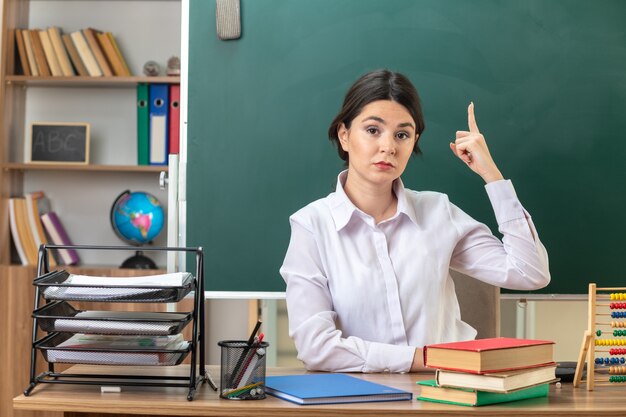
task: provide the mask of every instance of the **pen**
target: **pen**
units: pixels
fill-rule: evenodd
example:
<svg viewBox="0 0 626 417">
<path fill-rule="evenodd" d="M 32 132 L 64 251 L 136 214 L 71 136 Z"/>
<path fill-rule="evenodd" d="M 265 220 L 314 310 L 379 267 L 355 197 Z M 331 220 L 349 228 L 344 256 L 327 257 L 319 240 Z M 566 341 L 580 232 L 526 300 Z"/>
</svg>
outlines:
<svg viewBox="0 0 626 417">
<path fill-rule="evenodd" d="M 239 380 L 237 384 L 237 389 L 238 389 L 250 383 L 255 373 L 259 368 L 262 363 L 263 356 L 265 355 L 265 349 L 258 347 L 250 357 L 251 358 L 242 369 L 242 376 Z"/>
<path fill-rule="evenodd" d="M 250 349 L 251 351 L 247 356 L 242 367 L 240 369 L 239 375 L 236 376 L 233 386 L 238 388 L 246 384 L 252 375 L 253 370 L 256 368 L 256 365 L 261 357 L 265 355 L 265 349 L 261 348 L 261 343 L 264 337 L 263 332 L 259 336 L 254 338 L 254 341 Z"/>
<path fill-rule="evenodd" d="M 242 352 L 232 372 L 229 386 L 237 386 L 234 382 L 238 375 L 240 370 L 246 359 L 247 354 L 249 350 L 252 346 L 255 340 L 255 336 L 260 327 L 262 323 L 262 320 L 258 320 L 254 328 L 251 333 L 249 338 L 247 342 L 247 346 L 243 348 Z"/>
<path fill-rule="evenodd" d="M 262 323 L 262 321 L 261 320 L 257 320 L 257 322 L 248 340 L 248 345 L 251 345 L 254 341 L 255 336 L 259 329 Z"/>
</svg>

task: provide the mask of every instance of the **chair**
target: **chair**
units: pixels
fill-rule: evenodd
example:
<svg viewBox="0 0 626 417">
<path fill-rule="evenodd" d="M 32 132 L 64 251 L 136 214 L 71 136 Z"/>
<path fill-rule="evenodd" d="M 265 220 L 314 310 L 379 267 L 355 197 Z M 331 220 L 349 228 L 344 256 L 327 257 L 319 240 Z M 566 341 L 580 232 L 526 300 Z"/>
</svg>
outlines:
<svg viewBox="0 0 626 417">
<path fill-rule="evenodd" d="M 454 271 L 450 271 L 455 285 L 455 289 L 459 303 L 462 320 L 475 328 L 478 332 L 476 338 L 485 338 L 498 337 L 500 333 L 500 293 L 499 288 Z"/>
</svg>

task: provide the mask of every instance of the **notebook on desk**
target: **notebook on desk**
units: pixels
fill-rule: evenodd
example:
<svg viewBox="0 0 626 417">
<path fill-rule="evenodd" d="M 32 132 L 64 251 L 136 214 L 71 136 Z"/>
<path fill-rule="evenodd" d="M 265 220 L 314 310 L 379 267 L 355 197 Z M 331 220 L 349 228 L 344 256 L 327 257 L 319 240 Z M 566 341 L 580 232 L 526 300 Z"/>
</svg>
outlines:
<svg viewBox="0 0 626 417">
<path fill-rule="evenodd" d="M 313 374 L 266 377 L 266 393 L 291 402 L 302 405 L 345 403 L 412 400 L 412 393 L 347 375 L 331 373 L 327 374 Z"/>
</svg>

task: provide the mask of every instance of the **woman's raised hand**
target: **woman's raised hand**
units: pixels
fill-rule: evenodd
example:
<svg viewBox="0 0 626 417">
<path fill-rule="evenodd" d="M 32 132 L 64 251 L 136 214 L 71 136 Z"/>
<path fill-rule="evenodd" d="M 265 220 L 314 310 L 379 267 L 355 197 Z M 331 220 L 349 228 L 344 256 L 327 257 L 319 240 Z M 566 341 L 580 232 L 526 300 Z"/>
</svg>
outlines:
<svg viewBox="0 0 626 417">
<path fill-rule="evenodd" d="M 503 177 L 496 165 L 491 156 L 484 137 L 480 132 L 477 125 L 474 113 L 474 105 L 472 101 L 468 107 L 468 119 L 469 131 L 457 131 L 455 142 L 450 143 L 450 147 L 454 154 L 465 163 L 473 171 L 483 178 L 486 183 L 503 179 Z"/>
</svg>

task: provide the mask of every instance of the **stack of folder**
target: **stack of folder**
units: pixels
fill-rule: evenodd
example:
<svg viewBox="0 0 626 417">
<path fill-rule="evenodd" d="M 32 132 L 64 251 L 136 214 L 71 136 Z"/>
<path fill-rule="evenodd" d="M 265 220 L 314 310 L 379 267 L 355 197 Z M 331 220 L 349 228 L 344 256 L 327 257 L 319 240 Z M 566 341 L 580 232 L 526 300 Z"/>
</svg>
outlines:
<svg viewBox="0 0 626 417">
<path fill-rule="evenodd" d="M 548 396 L 549 383 L 556 381 L 555 375 L 556 365 L 553 359 L 553 341 L 506 338 L 491 338 L 470 341 L 429 345 L 424 348 L 424 362 L 427 367 L 436 368 L 436 380 L 418 381 L 421 389 L 419 400 L 470 406 L 478 406 Z"/>
<path fill-rule="evenodd" d="M 137 103 L 138 165 L 168 165 L 168 154 L 179 154 L 179 149 L 180 109 L 179 105 L 180 97 L 180 84 L 146 84 L 142 83 L 137 85 Z"/>
</svg>

